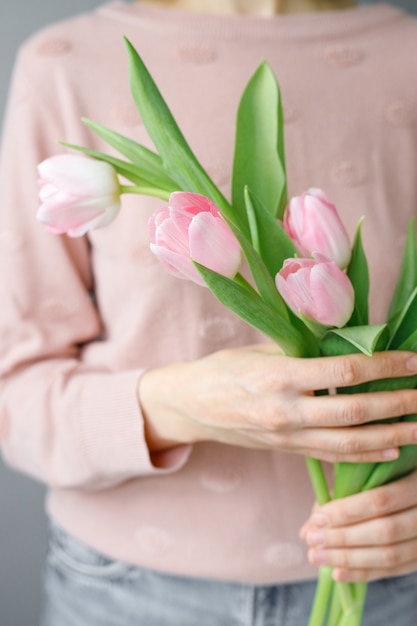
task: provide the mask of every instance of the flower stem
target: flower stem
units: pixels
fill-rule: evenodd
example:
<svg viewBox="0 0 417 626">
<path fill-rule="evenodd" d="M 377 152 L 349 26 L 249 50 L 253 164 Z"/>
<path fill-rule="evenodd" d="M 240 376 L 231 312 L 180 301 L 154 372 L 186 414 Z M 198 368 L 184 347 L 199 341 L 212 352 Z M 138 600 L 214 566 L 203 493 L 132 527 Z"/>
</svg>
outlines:
<svg viewBox="0 0 417 626">
<path fill-rule="evenodd" d="M 310 457 L 305 458 L 310 479 L 317 502 L 320 506 L 325 504 L 330 501 L 331 498 L 323 468 L 321 461 Z"/>
<path fill-rule="evenodd" d="M 332 592 L 334 586 L 334 582 L 332 578 L 332 569 L 328 567 L 320 567 L 315 597 L 308 624 L 308 626 L 323 626 L 326 615 L 328 610 L 329 602 Z"/>
<path fill-rule="evenodd" d="M 160 198 L 164 200 L 169 200 L 170 192 L 159 188 L 153 187 L 140 186 L 128 185 L 120 185 L 120 192 L 123 194 L 134 194 L 150 196 L 156 197 Z"/>
</svg>

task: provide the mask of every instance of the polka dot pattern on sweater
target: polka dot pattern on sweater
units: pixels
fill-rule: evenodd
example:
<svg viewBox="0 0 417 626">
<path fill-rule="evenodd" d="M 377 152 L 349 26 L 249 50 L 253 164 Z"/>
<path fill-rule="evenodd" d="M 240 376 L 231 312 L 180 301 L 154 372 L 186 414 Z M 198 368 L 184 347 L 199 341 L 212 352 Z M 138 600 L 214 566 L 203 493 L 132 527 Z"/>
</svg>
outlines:
<svg viewBox="0 0 417 626">
<path fill-rule="evenodd" d="M 392 102 L 385 108 L 384 115 L 386 120 L 390 125 L 398 127 L 407 127 L 416 124 L 417 120 L 417 104 L 413 105 L 409 102 L 405 100 L 399 100 Z"/>
<path fill-rule="evenodd" d="M 223 316 L 214 316 L 202 321 L 199 328 L 199 337 L 219 342 L 223 342 L 236 336 L 237 330 L 237 321 L 231 318 Z"/>
<path fill-rule="evenodd" d="M 71 42 L 67 39 L 58 37 L 52 38 L 47 38 L 41 41 L 37 47 L 37 54 L 41 56 L 60 56 L 66 54 L 70 52 L 72 48 Z"/>
<path fill-rule="evenodd" d="M 205 489 L 220 494 L 225 494 L 236 490 L 242 482 L 242 478 L 238 473 L 231 469 L 219 467 L 213 467 L 202 474 L 201 483 Z"/>
<path fill-rule="evenodd" d="M 341 44 L 334 44 L 325 47 L 321 53 L 322 58 L 334 65 L 343 68 L 347 68 L 361 63 L 365 56 L 364 50 Z"/>
<path fill-rule="evenodd" d="M 301 547 L 296 544 L 287 542 L 278 542 L 270 545 L 266 550 L 264 554 L 264 558 L 266 562 L 277 568 L 283 568 L 300 564 L 304 561 L 304 553 Z"/>
<path fill-rule="evenodd" d="M 145 554 L 154 555 L 162 554 L 169 550 L 172 542 L 168 534 L 161 529 L 151 526 L 144 526 L 137 529 L 134 535 L 134 539 L 136 543 Z"/>
<path fill-rule="evenodd" d="M 197 42 L 180 45 L 178 48 L 178 55 L 181 60 L 187 63 L 198 65 L 202 65 L 214 63 L 216 61 L 218 54 L 215 48 L 203 42 Z"/>
</svg>

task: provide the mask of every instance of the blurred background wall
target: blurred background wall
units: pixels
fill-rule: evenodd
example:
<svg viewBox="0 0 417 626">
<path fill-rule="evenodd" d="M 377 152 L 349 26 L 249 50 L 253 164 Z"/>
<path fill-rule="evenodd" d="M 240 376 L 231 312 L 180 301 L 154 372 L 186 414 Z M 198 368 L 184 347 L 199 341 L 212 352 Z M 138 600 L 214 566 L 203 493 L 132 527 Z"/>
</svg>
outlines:
<svg viewBox="0 0 417 626">
<path fill-rule="evenodd" d="M 40 596 L 42 568 L 46 547 L 46 519 L 43 511 L 44 487 L 7 469 L 0 460 L 0 626 L 37 626 L 40 609 Z M 36 0 L 32 3 L 27 0 L 0 0 L 0 121 L 3 116 L 14 58 L 19 45 L 32 33 L 46 24 L 83 12 L 91 10 L 103 3 L 103 0 Z M 417 14 L 417 0 L 396 0 L 391 3 Z M 377 0 L 368 0 L 367 4 L 376 4 Z"/>
</svg>

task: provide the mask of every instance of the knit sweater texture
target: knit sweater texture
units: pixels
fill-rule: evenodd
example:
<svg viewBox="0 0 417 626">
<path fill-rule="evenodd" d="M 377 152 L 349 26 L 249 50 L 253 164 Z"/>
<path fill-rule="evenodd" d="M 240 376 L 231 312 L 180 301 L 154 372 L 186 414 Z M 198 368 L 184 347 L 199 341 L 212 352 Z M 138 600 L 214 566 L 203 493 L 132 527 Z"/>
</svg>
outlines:
<svg viewBox="0 0 417 626">
<path fill-rule="evenodd" d="M 278 583 L 315 577 L 317 571 L 307 562 L 306 549 L 297 532 L 309 515 L 314 500 L 303 458 L 285 453 L 245 449 L 213 443 L 179 446 L 153 456 L 147 449 L 136 391 L 141 374 L 149 368 L 198 358 L 218 350 L 267 340 L 220 305 L 206 288 L 169 276 L 150 252 L 146 222 L 161 200 L 125 195 L 120 216 L 109 226 L 77 240 L 48 234 L 34 218 L 38 207 L 36 163 L 63 150 L 58 140 L 107 149 L 79 119 L 87 117 L 153 147 L 129 94 L 126 56 L 122 36 L 127 36 L 143 57 L 194 152 L 224 193 L 229 196 L 236 109 L 245 85 L 262 59 L 267 59 L 279 81 L 283 94 L 289 194 L 299 194 L 311 186 L 322 187 L 338 208 L 352 238 L 359 218 L 364 215 L 363 237 L 371 274 L 371 312 L 374 323 L 384 319 L 400 263 L 408 222 L 417 209 L 417 20 L 386 4 L 315 14 L 281 15 L 268 19 L 245 16 L 214 16 L 113 1 L 90 13 L 47 27 L 25 43 L 19 53 L 11 89 L 2 142 L 0 244 L 0 442 L 5 462 L 50 486 L 47 508 L 50 515 L 73 535 L 112 557 L 165 572 L 257 583 Z"/>
</svg>

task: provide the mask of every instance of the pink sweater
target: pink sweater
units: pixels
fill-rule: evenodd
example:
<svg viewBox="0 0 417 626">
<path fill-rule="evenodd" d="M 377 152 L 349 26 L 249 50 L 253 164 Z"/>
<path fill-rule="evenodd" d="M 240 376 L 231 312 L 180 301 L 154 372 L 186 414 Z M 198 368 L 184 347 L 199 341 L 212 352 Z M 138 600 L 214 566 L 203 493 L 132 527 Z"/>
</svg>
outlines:
<svg viewBox="0 0 417 626">
<path fill-rule="evenodd" d="M 290 194 L 300 193 L 312 185 L 324 188 L 342 213 L 352 236 L 359 217 L 365 214 L 364 241 L 371 269 L 373 320 L 383 320 L 399 264 L 408 221 L 417 208 L 417 21 L 384 4 L 339 12 L 262 18 L 205 16 L 113 1 L 90 14 L 49 27 L 33 37 L 20 51 L 3 138 L 1 181 L 0 279 L 0 440 L 6 463 L 50 485 L 48 513 L 76 536 L 113 557 L 163 571 L 260 583 L 296 580 L 315 576 L 297 532 L 310 511 L 314 499 L 302 458 L 278 452 L 255 451 L 210 443 L 174 448 L 153 459 L 146 446 L 135 387 L 143 370 L 174 361 L 194 359 L 222 348 L 256 342 L 262 338 L 218 304 L 208 290 L 168 276 L 149 251 L 146 223 L 159 200 L 127 196 L 120 217 L 110 226 L 78 240 L 48 235 L 34 219 L 38 204 L 36 164 L 60 149 L 57 140 L 103 147 L 79 120 L 83 115 L 151 145 L 130 98 L 123 34 L 133 42 L 150 68 L 194 151 L 224 192 L 228 195 L 233 148 L 235 111 L 244 85 L 263 57 L 272 65 L 283 89 Z"/>
</svg>

